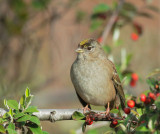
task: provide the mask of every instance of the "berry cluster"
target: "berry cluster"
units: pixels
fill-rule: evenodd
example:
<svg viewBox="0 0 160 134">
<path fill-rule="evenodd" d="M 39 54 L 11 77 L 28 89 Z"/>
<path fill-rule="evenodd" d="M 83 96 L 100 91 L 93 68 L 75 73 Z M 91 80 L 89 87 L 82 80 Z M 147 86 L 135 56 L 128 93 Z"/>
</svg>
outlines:
<svg viewBox="0 0 160 134">
<path fill-rule="evenodd" d="M 149 128 L 149 122 L 152 118 L 152 121 L 155 121 L 159 119 L 159 114 L 158 110 L 154 110 L 158 108 L 160 111 L 160 108 L 158 107 L 160 104 L 160 102 L 157 106 L 157 100 L 160 101 L 160 99 L 160 98 L 158 98 L 160 95 L 160 81 L 158 81 L 150 80 L 152 84 L 150 86 L 150 90 L 146 91 L 145 92 L 145 93 L 140 95 L 140 97 L 134 97 L 132 96 L 127 102 L 127 107 L 123 109 L 124 113 L 128 115 L 126 116 L 121 116 L 120 111 L 114 113 L 118 115 L 118 117 L 113 117 L 106 119 L 111 121 L 110 126 L 112 128 L 116 128 L 118 124 L 122 124 L 127 125 L 124 123 L 128 123 L 130 124 L 129 126 L 125 126 L 126 128 L 128 127 L 133 128 L 136 130 L 141 129 L 142 126 L 145 126 L 148 130 Z M 93 113 L 89 113 L 86 117 L 85 124 L 87 125 L 91 125 L 93 122 L 98 120 L 98 116 L 102 116 L 94 112 Z M 138 79 L 138 75 L 135 73 L 133 73 L 132 76 L 132 81 L 137 81 Z M 156 128 L 160 128 L 160 124 L 158 121 L 154 123 L 155 127 Z M 113 109 L 113 111 L 117 111 L 119 109 Z M 141 112 L 142 113 L 138 113 L 138 108 Z M 134 115 L 136 118 L 136 120 L 133 120 Z M 105 119 L 108 116 L 104 116 Z M 156 116 L 158 118 L 155 118 L 155 114 Z M 154 107 L 155 105 L 155 109 Z"/>
<path fill-rule="evenodd" d="M 144 103 L 139 103 L 135 100 L 138 98 L 135 97 L 134 99 L 134 97 L 131 99 L 127 101 L 127 106 L 129 106 L 123 109 L 123 110 L 125 114 L 129 114 L 131 113 L 131 109 L 133 108 L 135 109 L 139 107 L 144 108 L 146 107 L 144 106 L 151 106 L 157 98 L 158 97 L 160 96 L 160 83 L 156 83 L 155 85 L 154 83 L 154 88 L 153 90 L 150 86 L 151 92 L 147 92 L 149 93 L 147 95 L 143 94 L 140 95 L 140 101 Z M 131 78 L 133 79 L 131 80 L 133 83 L 137 81 L 138 79 L 138 75 L 135 73 L 133 73 Z M 110 125 L 110 127 L 114 128 L 118 123 L 117 119 L 113 119 Z M 141 121 L 140 124 L 144 123 L 144 121 Z M 136 123 L 136 124 L 139 122 L 134 122 L 134 121 L 131 123 Z"/>
<path fill-rule="evenodd" d="M 132 87 L 136 86 L 136 84 L 139 78 L 137 74 L 136 73 L 132 73 L 131 76 L 130 86 Z"/>
<path fill-rule="evenodd" d="M 86 125 L 92 125 L 93 124 L 93 120 L 94 122 L 97 115 L 96 113 L 92 112 L 90 112 L 90 113 L 86 115 L 86 120 L 85 121 Z"/>
<path fill-rule="evenodd" d="M 116 127 L 118 123 L 117 119 L 113 119 L 110 124 L 111 129 L 112 128 Z"/>
<path fill-rule="evenodd" d="M 157 97 L 160 96 L 160 93 L 155 93 L 149 92 L 147 97 L 145 94 L 141 94 L 140 96 L 140 100 L 143 102 L 145 103 L 143 104 L 147 104 L 146 105 L 151 103 L 152 101 L 156 100 Z"/>
<path fill-rule="evenodd" d="M 87 116 L 85 121 L 86 123 L 86 125 L 92 125 L 93 123 L 93 119 L 88 116 Z"/>
</svg>

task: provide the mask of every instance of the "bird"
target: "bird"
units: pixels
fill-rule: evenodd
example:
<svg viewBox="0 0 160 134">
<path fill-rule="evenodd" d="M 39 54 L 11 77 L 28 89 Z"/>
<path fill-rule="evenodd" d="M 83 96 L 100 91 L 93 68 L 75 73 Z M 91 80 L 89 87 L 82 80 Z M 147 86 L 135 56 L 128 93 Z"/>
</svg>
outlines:
<svg viewBox="0 0 160 134">
<path fill-rule="evenodd" d="M 77 57 L 71 66 L 70 73 L 71 80 L 74 86 L 77 95 L 79 100 L 83 106 L 83 108 L 84 112 L 88 110 L 91 110 L 91 105 L 99 106 L 103 106 L 107 109 L 106 110 L 105 114 L 108 115 L 111 109 L 117 108 L 121 103 L 122 110 L 123 109 L 125 108 L 125 97 L 122 85 L 119 77 L 114 64 L 109 60 L 100 43 L 94 39 L 85 39 L 78 44 L 78 48 L 76 49 L 77 55 Z"/>
</svg>

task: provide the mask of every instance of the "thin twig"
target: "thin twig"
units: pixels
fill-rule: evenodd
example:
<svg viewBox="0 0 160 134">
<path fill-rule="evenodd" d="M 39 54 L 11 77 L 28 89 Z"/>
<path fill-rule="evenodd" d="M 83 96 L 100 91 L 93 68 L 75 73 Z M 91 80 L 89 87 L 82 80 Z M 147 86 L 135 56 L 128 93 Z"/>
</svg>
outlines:
<svg viewBox="0 0 160 134">
<path fill-rule="evenodd" d="M 107 38 L 110 32 L 115 21 L 118 16 L 119 12 L 121 9 L 125 0 L 120 0 L 116 10 L 114 11 L 109 21 L 106 25 L 102 34 L 102 43 L 100 44 L 104 45 Z"/>
</svg>

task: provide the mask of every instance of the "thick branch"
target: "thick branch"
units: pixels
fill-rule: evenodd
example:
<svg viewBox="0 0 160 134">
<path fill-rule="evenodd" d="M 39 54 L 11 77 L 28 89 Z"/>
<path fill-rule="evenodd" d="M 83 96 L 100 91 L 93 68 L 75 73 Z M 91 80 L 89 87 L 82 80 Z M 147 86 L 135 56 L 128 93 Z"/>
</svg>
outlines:
<svg viewBox="0 0 160 134">
<path fill-rule="evenodd" d="M 39 109 L 38 108 L 39 112 L 32 113 L 36 116 L 42 121 L 50 121 L 52 122 L 64 120 L 73 120 L 72 117 L 73 113 L 76 111 L 83 113 L 83 110 L 77 109 Z M 104 114 L 100 114 L 100 112 L 105 112 L 103 111 L 94 111 L 95 113 L 96 121 L 109 121 L 112 119 L 110 118 L 122 119 L 116 116 L 118 115 L 115 114 L 111 114 L 111 116 L 110 114 L 111 118 L 106 117 L 106 115 Z M 0 116 L 3 116 L 7 111 L 7 110 L 0 108 Z"/>
</svg>

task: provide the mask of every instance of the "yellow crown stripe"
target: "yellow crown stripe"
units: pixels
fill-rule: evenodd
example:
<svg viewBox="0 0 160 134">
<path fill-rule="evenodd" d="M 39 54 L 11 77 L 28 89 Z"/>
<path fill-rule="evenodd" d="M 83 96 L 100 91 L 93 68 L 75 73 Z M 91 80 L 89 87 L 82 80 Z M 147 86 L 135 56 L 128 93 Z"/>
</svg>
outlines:
<svg viewBox="0 0 160 134">
<path fill-rule="evenodd" d="M 90 39 L 86 39 L 80 42 L 81 47 L 82 46 L 88 42 L 89 40 Z"/>
</svg>

